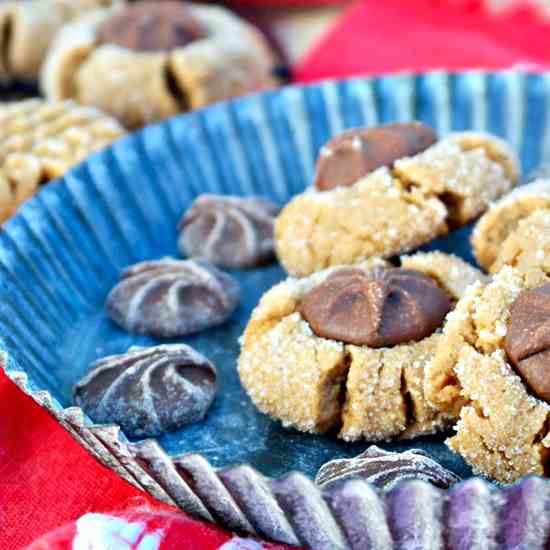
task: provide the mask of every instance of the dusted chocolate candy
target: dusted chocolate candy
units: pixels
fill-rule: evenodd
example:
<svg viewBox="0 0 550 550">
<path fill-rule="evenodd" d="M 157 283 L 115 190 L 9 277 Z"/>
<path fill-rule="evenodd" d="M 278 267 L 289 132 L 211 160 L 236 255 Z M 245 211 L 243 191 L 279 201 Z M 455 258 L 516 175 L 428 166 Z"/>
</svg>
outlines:
<svg viewBox="0 0 550 550">
<path fill-rule="evenodd" d="M 353 184 L 369 173 L 383 166 L 392 166 L 395 161 L 401 158 L 415 155 L 425 150 L 437 141 L 437 137 L 433 129 L 417 122 L 405 124 L 394 124 L 372 128 L 359 128 L 346 131 L 336 136 L 323 147 L 318 158 L 314 185 L 320 190 L 325 191 L 341 186 L 348 186 Z"/>
<path fill-rule="evenodd" d="M 182 2 L 168 1 L 157 2 L 151 1 L 144 1 L 126 6 L 104 22 L 99 29 L 99 41 L 104 43 L 115 44 L 134 51 L 168 51 L 184 46 L 193 41 L 207 36 L 205 31 L 186 5 Z"/>
<path fill-rule="evenodd" d="M 257 267 L 274 259 L 273 229 L 275 216 L 280 212 L 278 206 L 271 202 L 257 197 L 243 198 L 204 194 L 197 198 L 181 220 L 179 246 L 182 253 L 188 256 L 203 257 L 215 265 L 230 268 Z"/>
<path fill-rule="evenodd" d="M 332 273 L 327 279 L 304 296 L 300 305 L 300 313 L 307 320 L 315 334 L 321 337 L 357 345 L 364 345 L 375 348 L 388 347 L 413 341 L 419 341 L 433 333 L 442 323 L 451 306 L 450 298 L 436 283 L 432 278 L 418 271 L 397 268 L 368 272 L 353 268 L 342 268 Z"/>
<path fill-rule="evenodd" d="M 550 403 L 550 282 L 534 289 L 522 291 L 510 309 L 510 314 L 505 342 L 505 350 L 511 362 L 532 392 L 541 399 Z"/>
<path fill-rule="evenodd" d="M 426 453 L 422 450 L 414 449 L 403 452 L 388 452 L 374 445 L 368 448 L 365 452 L 351 459 L 339 459 L 330 461 L 322 466 L 316 476 L 315 483 L 323 488 L 327 488 L 338 482 L 353 478 L 363 479 L 384 490 L 390 490 L 401 481 L 413 479 L 427 481 L 440 488 L 448 488 L 459 481 L 458 477 L 435 461 Z"/>
<path fill-rule="evenodd" d="M 240 290 L 237 282 L 231 277 L 205 262 L 189 260 L 181 261 L 170 259 L 138 263 L 122 272 L 121 280 L 110 293 L 107 300 L 107 308 L 111 319 L 128 331 L 160 337 L 174 337 L 192 333 L 221 324 L 226 321 L 237 307 L 240 297 Z"/>
<path fill-rule="evenodd" d="M 215 367 L 203 356 L 187 345 L 175 344 L 148 348 L 132 347 L 124 354 L 105 357 L 91 365 L 91 371 L 74 387 L 74 400 L 96 423 L 117 423 L 126 434 L 131 437 L 157 436 L 177 429 L 184 425 L 199 421 L 205 416 L 215 396 L 217 373 Z"/>
</svg>

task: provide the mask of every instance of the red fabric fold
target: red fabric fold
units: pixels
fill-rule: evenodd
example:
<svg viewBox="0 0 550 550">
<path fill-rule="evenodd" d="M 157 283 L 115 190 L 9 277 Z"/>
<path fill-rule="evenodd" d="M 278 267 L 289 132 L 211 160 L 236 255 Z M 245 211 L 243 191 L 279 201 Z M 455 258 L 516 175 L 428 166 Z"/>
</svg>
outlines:
<svg viewBox="0 0 550 550">
<path fill-rule="evenodd" d="M 297 82 L 308 82 L 320 79 L 405 71 L 425 71 L 435 69 L 459 70 L 473 68 L 496 69 L 513 67 L 534 68 L 550 68 L 550 21 L 542 18 L 533 7 L 523 4 L 497 14 L 488 11 L 481 0 L 362 0 L 348 10 L 334 27 L 295 69 L 294 74 Z"/>
<path fill-rule="evenodd" d="M 145 505 L 160 506 L 155 500 L 122 480 L 112 471 L 102 466 L 71 437 L 49 414 L 23 393 L 0 370 L 0 549 L 20 549 L 45 533 L 89 511 L 99 512 Z"/>
</svg>

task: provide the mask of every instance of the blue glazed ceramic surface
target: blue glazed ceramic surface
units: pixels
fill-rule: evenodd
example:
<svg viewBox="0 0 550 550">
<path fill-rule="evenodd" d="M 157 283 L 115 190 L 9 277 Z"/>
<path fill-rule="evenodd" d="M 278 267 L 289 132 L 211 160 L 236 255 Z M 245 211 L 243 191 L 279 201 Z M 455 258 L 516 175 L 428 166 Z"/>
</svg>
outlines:
<svg viewBox="0 0 550 550">
<path fill-rule="evenodd" d="M 35 395 L 40 391 L 49 392 L 53 411 L 72 406 L 71 389 L 97 357 L 126 350 L 129 346 L 155 344 L 153 339 L 125 334 L 108 320 L 104 307 L 105 298 L 123 268 L 137 261 L 177 255 L 177 221 L 195 197 L 204 192 L 244 195 L 260 194 L 283 204 L 310 183 L 317 151 L 330 136 L 348 127 L 418 119 L 434 126 L 441 135 L 453 130 L 472 129 L 490 131 L 510 141 L 520 154 L 526 173 L 550 155 L 550 75 L 472 72 L 454 75 L 442 73 L 344 81 L 303 88 L 294 87 L 223 104 L 152 127 L 128 137 L 92 157 L 27 203 L 0 234 L 0 348 L 8 353 L 6 371 L 14 378 L 23 371 L 27 376 L 26 390 Z M 238 341 L 251 311 L 263 293 L 285 276 L 281 267 L 275 265 L 236 274 L 244 291 L 242 304 L 229 324 L 180 340 L 197 348 L 219 367 L 220 392 L 206 420 L 157 439 L 170 456 L 198 451 L 216 467 L 246 462 L 267 476 L 278 476 L 295 469 L 313 476 L 321 464 L 334 457 L 358 455 L 367 444 L 346 444 L 331 437 L 317 437 L 283 429 L 280 424 L 257 412 L 239 383 L 236 368 Z M 423 448 L 462 477 L 471 475 L 461 459 L 445 449 L 443 436 L 383 445 L 388 449 Z M 471 261 L 467 227 L 426 247 L 454 252 Z"/>
</svg>

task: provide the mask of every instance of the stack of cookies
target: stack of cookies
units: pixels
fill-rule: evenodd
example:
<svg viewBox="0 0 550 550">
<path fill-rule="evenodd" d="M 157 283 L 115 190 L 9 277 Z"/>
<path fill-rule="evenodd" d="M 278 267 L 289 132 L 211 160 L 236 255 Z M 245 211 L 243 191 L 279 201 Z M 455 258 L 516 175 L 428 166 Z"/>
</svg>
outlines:
<svg viewBox="0 0 550 550">
<path fill-rule="evenodd" d="M 292 200 L 276 219 L 274 238 L 279 259 L 291 277 L 268 291 L 254 311 L 244 334 L 238 369 L 242 383 L 258 409 L 303 432 L 334 434 L 347 441 L 402 439 L 452 429 L 457 433 L 447 441 L 450 448 L 460 454 L 476 471 L 500 482 L 510 482 L 529 474 L 548 474 L 550 459 L 550 180 L 538 179 L 513 191 L 519 179 L 519 162 L 506 143 L 490 135 L 468 132 L 453 134 L 438 140 L 431 128 L 415 123 L 346 131 L 329 142 L 320 152 L 313 186 Z M 481 270 L 456 257 L 439 251 L 406 253 L 476 219 L 480 218 L 472 234 L 472 248 Z"/>
</svg>

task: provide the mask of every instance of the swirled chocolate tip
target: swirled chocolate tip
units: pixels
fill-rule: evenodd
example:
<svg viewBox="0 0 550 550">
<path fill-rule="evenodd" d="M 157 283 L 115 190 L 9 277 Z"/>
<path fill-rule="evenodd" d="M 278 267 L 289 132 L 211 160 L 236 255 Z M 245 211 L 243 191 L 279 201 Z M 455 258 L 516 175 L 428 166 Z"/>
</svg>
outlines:
<svg viewBox="0 0 550 550">
<path fill-rule="evenodd" d="M 348 479 L 359 478 L 367 481 L 385 491 L 390 490 L 403 480 L 419 480 L 426 481 L 439 488 L 448 488 L 460 480 L 457 476 L 442 466 L 422 450 L 414 449 L 399 453 L 386 451 L 374 445 L 368 448 L 365 452 L 351 459 L 339 459 L 331 461 L 321 467 L 314 482 L 322 488 L 327 488 Z"/>
</svg>

